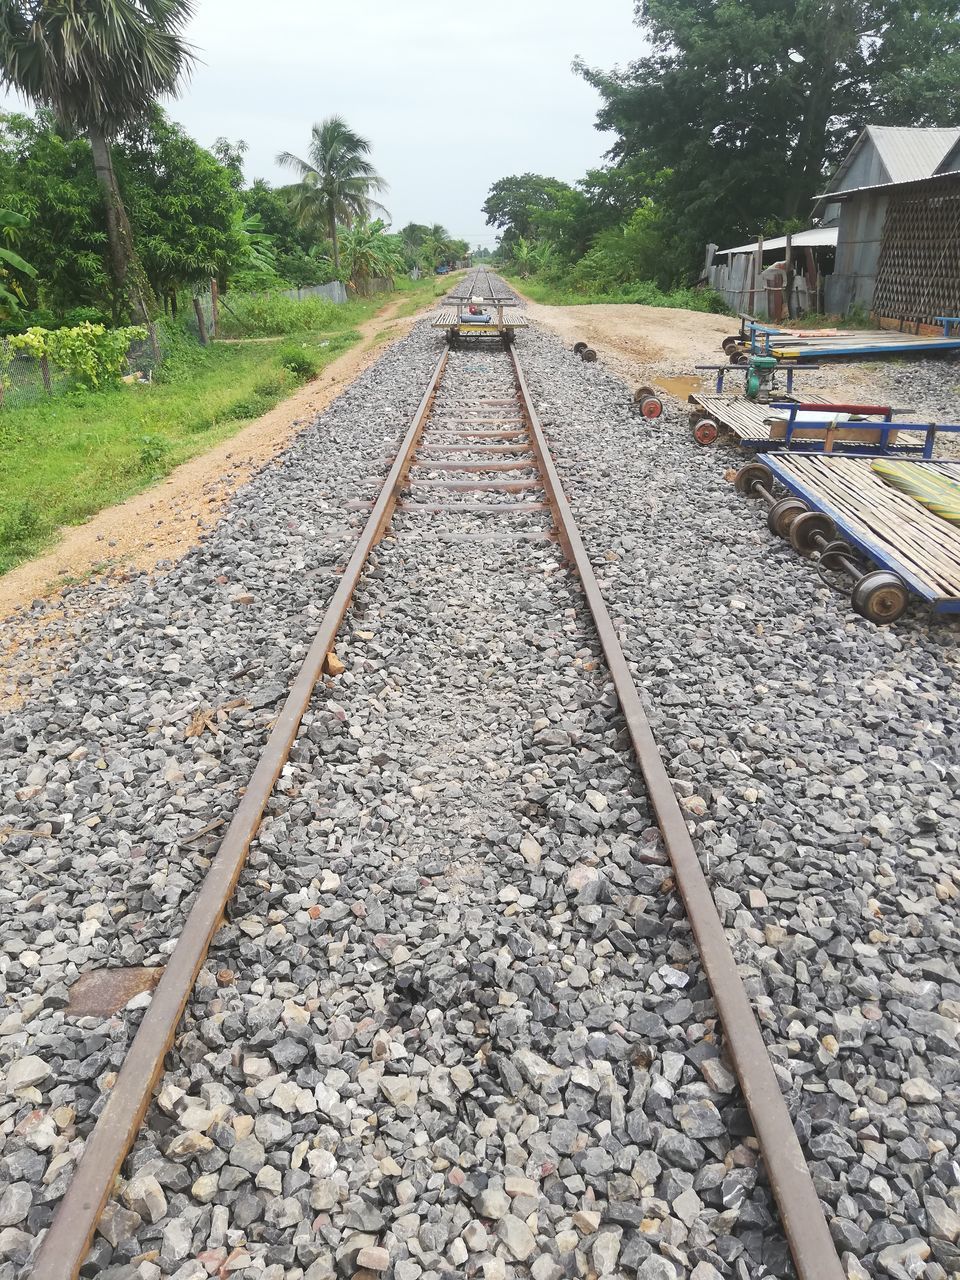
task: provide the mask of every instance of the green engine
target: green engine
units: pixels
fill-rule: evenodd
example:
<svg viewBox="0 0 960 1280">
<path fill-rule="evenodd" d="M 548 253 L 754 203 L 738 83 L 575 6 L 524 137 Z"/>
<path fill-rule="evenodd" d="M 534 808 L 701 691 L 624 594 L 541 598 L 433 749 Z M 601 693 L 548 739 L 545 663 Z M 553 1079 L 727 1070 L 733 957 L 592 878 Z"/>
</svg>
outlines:
<svg viewBox="0 0 960 1280">
<path fill-rule="evenodd" d="M 774 388 L 774 375 L 778 362 L 774 356 L 766 356 L 752 355 L 748 362 L 746 378 L 746 395 L 748 399 L 765 404 L 769 400 Z"/>
</svg>

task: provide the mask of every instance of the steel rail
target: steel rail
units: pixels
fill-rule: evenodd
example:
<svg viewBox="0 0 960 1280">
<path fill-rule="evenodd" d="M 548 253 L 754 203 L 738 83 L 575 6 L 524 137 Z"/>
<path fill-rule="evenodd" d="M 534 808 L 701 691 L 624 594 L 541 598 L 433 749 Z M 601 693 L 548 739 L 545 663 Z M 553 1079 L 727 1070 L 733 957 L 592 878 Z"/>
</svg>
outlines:
<svg viewBox="0 0 960 1280">
<path fill-rule="evenodd" d="M 31 1280 L 74 1280 L 83 1264 L 103 1209 L 151 1099 L 153 1089 L 200 970 L 245 863 L 280 771 L 284 766 L 367 559 L 390 520 L 448 359 L 445 350 L 437 363 L 426 390 L 306 656 L 293 683 L 237 809 L 204 880 L 114 1084 L 33 1263 Z"/>
<path fill-rule="evenodd" d="M 578 576 L 592 616 L 650 800 L 657 819 L 718 1012 L 730 1054 L 762 1153 L 781 1219 L 800 1280 L 844 1280 L 844 1272 L 799 1141 L 794 1130 L 771 1061 L 694 846 L 613 623 L 565 495 L 514 346 L 508 349 L 546 492 L 553 512 L 561 545 Z"/>
<path fill-rule="evenodd" d="M 237 810 L 203 883 L 109 1096 L 33 1263 L 31 1280 L 76 1280 L 102 1211 L 141 1122 L 200 969 L 246 861 L 246 857 L 366 563 L 396 509 L 446 365 L 446 351 L 436 365 L 427 388 L 263 751 Z M 514 347 L 509 350 L 523 412 L 561 544 L 583 587 L 692 927 L 768 1171 L 800 1280 L 843 1280 L 843 1272 L 769 1058 L 655 740 L 565 496 Z"/>
</svg>

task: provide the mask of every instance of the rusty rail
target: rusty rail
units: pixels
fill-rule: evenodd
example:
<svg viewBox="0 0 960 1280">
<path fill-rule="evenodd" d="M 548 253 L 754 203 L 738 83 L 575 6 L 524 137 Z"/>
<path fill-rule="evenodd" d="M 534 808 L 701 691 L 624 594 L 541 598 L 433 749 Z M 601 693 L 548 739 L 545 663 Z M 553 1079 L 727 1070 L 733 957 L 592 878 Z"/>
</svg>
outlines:
<svg viewBox="0 0 960 1280">
<path fill-rule="evenodd" d="M 723 1028 L 725 1038 L 761 1151 L 800 1280 L 843 1280 L 843 1269 L 771 1062 L 690 835 L 629 667 L 563 489 L 514 347 L 509 350 L 544 486 L 553 510 L 561 546 L 580 579 L 654 812 L 668 853 Z"/>
<path fill-rule="evenodd" d="M 71 1280 L 78 1275 L 104 1206 L 139 1127 L 198 974 L 245 863 L 248 852 L 368 558 L 394 513 L 445 368 L 447 353 L 442 354 L 309 651 L 297 675 L 236 812 L 203 883 L 110 1094 L 34 1262 L 31 1280 Z M 524 419 L 565 555 L 580 579 L 694 934 L 774 1192 L 800 1280 L 843 1280 L 842 1268 L 739 973 L 649 723 L 563 490 L 514 348 L 509 349 Z"/>
<path fill-rule="evenodd" d="M 116 1177 L 139 1128 L 189 996 L 240 875 L 275 784 L 288 755 L 368 557 L 389 523 L 446 364 L 446 351 L 440 359 L 309 650 L 274 725 L 240 803 L 200 889 L 120 1071 L 33 1264 L 31 1280 L 69 1280 L 78 1274 Z"/>
</svg>

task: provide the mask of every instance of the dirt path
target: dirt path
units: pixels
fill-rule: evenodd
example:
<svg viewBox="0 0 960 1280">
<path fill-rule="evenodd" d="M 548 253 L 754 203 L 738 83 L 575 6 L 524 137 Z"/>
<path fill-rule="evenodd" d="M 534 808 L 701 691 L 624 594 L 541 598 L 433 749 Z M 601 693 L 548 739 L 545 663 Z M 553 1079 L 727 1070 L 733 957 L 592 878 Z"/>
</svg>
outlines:
<svg viewBox="0 0 960 1280">
<path fill-rule="evenodd" d="M 721 338 L 737 330 L 737 322 L 729 317 L 672 308 L 660 308 L 634 304 L 609 304 L 556 307 L 526 301 L 529 315 L 570 343 L 580 340 L 589 342 L 610 365 L 634 378 L 646 366 L 652 367 L 666 363 L 688 367 L 698 363 L 717 363 Z"/>
<path fill-rule="evenodd" d="M 130 568 L 151 570 L 162 560 L 175 560 L 187 552 L 216 523 L 230 498 L 256 471 L 285 448 L 294 435 L 318 414 L 379 355 L 384 346 L 406 334 L 419 314 L 436 306 L 435 299 L 414 316 L 395 318 L 407 300 L 402 297 L 359 325 L 362 341 L 329 364 L 318 377 L 227 440 L 174 470 L 163 482 L 115 506 L 107 507 L 82 525 L 65 528 L 59 541 L 47 552 L 0 577 L 0 620 L 8 617 L 40 598 L 53 595 L 80 578 Z"/>
<path fill-rule="evenodd" d="M 732 317 L 672 308 L 659 308 L 636 304 L 593 304 L 573 306 L 548 306 L 525 299 L 529 315 L 571 345 L 579 339 L 588 342 L 606 363 L 635 387 L 647 382 L 684 403 L 692 392 L 709 389 L 714 379 L 712 373 L 696 374 L 695 365 L 724 363 L 721 345 L 723 337 L 737 332 L 739 322 Z M 813 378 L 810 389 L 827 390 L 839 399 L 862 398 L 863 385 L 869 380 L 869 374 L 859 367 L 838 365 Z"/>
</svg>

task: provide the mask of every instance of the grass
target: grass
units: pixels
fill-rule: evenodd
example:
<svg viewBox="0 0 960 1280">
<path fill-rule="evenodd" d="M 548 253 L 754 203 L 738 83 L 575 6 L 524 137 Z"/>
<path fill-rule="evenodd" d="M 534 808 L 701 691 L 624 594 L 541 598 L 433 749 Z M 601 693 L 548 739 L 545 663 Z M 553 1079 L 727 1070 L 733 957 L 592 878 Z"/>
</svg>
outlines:
<svg viewBox="0 0 960 1280">
<path fill-rule="evenodd" d="M 611 291 L 579 291 L 563 285 L 547 282 L 534 277 L 524 278 L 506 274 L 506 279 L 522 293 L 536 302 L 548 305 L 571 306 L 594 304 L 639 304 L 657 307 L 667 307 L 720 314 L 730 314 L 719 294 L 714 291 L 685 288 L 664 291 L 650 281 L 639 281 Z"/>
<path fill-rule="evenodd" d="M 398 317 L 411 315 L 446 292 L 451 276 L 439 277 L 424 277 L 416 281 L 403 277 L 398 279 L 392 292 L 352 298 L 342 305 L 320 297 L 308 297 L 299 302 L 278 294 L 244 295 L 226 295 L 221 308 L 221 335 L 228 338 L 266 337 L 324 330 L 328 328 L 360 324 L 376 315 L 387 302 L 399 303 L 395 313 Z"/>
<path fill-rule="evenodd" d="M 410 315 L 445 292 L 450 280 L 431 278 L 398 281 L 395 291 L 330 307 L 324 330 L 285 332 L 274 341 L 215 343 L 204 349 L 180 330 L 168 328 L 162 340 L 166 358 L 157 381 L 149 385 L 127 385 L 96 393 L 77 391 L 0 412 L 0 574 L 40 552 L 61 526 L 80 523 L 104 508 L 144 490 L 177 466 L 235 434 L 247 422 L 261 415 L 362 338 L 356 327 L 392 303 L 402 315 Z"/>
</svg>

